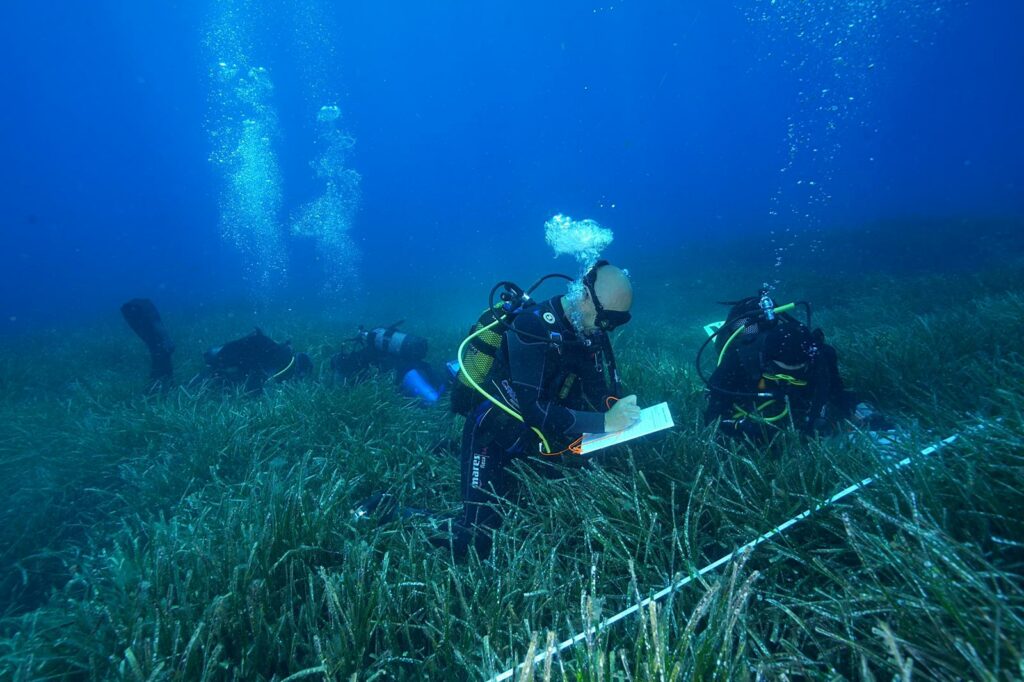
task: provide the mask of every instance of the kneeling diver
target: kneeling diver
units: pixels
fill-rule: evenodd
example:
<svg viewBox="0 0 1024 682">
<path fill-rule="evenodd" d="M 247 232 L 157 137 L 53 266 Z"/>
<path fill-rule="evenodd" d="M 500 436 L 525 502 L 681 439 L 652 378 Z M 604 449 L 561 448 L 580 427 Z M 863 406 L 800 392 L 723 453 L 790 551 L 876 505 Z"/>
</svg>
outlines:
<svg viewBox="0 0 1024 682">
<path fill-rule="evenodd" d="M 845 388 L 838 369 L 837 349 L 826 343 L 822 329 L 811 330 L 811 308 L 806 302 L 776 306 L 765 288 L 759 295 L 733 302 L 725 322 L 711 334 L 698 353 L 697 368 L 708 389 L 708 402 L 704 417 L 707 424 L 718 423 L 719 432 L 729 437 L 748 438 L 755 442 L 767 441 L 779 428 L 790 426 L 807 435 L 827 435 L 838 431 L 845 421 L 852 420 L 869 429 L 889 428 L 885 419 L 865 403 L 859 403 L 855 394 Z M 703 352 L 713 340 L 718 364 L 709 378 L 704 377 L 700 359 Z M 806 308 L 806 325 L 790 314 L 798 305 Z"/>
</svg>

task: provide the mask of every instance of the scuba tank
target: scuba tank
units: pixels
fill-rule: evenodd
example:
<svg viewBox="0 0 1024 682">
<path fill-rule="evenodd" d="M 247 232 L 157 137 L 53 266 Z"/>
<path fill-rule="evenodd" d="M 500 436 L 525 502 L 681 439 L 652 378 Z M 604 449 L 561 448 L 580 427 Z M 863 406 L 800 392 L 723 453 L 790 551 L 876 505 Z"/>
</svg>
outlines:
<svg viewBox="0 0 1024 682">
<path fill-rule="evenodd" d="M 407 366 L 422 362 L 427 353 L 428 345 L 425 338 L 397 331 L 400 321 L 386 327 L 382 326 L 368 330 L 360 326 L 356 335 L 346 341 L 347 347 L 331 356 L 330 363 L 332 374 L 339 379 L 353 379 L 360 376 L 373 366 Z"/>
<path fill-rule="evenodd" d="M 468 342 L 460 357 L 448 364 L 449 370 L 454 376 L 454 383 L 451 395 L 451 412 L 465 416 L 480 402 L 479 386 L 485 381 L 493 365 L 505 334 L 518 314 L 536 304 L 530 296 L 545 280 L 557 278 L 573 281 L 571 277 L 556 272 L 540 278 L 526 290 L 509 281 L 500 281 L 492 288 L 488 300 L 489 306 L 469 329 L 466 338 Z M 495 303 L 495 295 L 501 288 L 500 303 Z"/>
<path fill-rule="evenodd" d="M 398 322 L 386 328 L 378 327 L 368 331 L 360 329 L 357 338 L 363 342 L 365 346 L 382 355 L 387 355 L 397 359 L 416 362 L 425 359 L 429 347 L 425 338 L 398 331 Z"/>
<path fill-rule="evenodd" d="M 765 364 L 769 356 L 775 357 L 786 348 L 792 350 L 795 343 L 805 338 L 809 341 L 814 337 L 809 330 L 812 321 L 811 304 L 802 301 L 777 306 L 769 295 L 767 286 L 756 295 L 723 304 L 731 307 L 724 323 L 707 338 L 697 354 L 696 363 L 698 374 L 711 393 L 729 396 L 733 399 L 732 420 L 747 420 L 762 424 L 772 424 L 788 417 L 792 419 L 789 396 L 792 389 L 807 386 L 807 380 L 778 370 L 769 371 Z M 728 357 L 734 358 L 733 372 L 740 372 L 750 387 L 712 385 L 711 377 L 705 376 L 701 355 L 713 341 L 717 368 Z M 800 305 L 806 312 L 806 325 L 789 313 Z M 813 360 L 813 345 L 809 347 L 808 361 Z M 775 411 L 769 415 L 768 409 L 774 407 Z"/>
<path fill-rule="evenodd" d="M 716 355 L 716 366 L 721 363 L 727 351 L 737 345 L 743 346 L 757 340 L 763 332 L 781 324 L 786 325 L 790 324 L 803 326 L 810 330 L 812 323 L 812 309 L 808 302 L 802 301 L 776 306 L 768 294 L 767 284 L 756 296 L 751 296 L 737 301 L 721 302 L 731 307 L 724 323 L 707 338 L 698 350 L 695 363 L 698 375 L 704 384 L 710 388 L 709 377 L 705 374 L 702 357 L 707 347 L 713 343 Z M 805 324 L 800 322 L 789 313 L 798 307 L 804 308 L 806 319 Z"/>
<path fill-rule="evenodd" d="M 479 395 L 471 382 L 481 384 L 490 372 L 503 339 L 505 328 L 501 325 L 487 329 L 499 317 L 509 324 L 515 316 L 489 309 L 483 313 L 467 332 L 467 336 L 472 338 L 461 358 L 448 364 L 449 369 L 454 375 L 454 382 L 451 394 L 451 412 L 467 416 L 479 401 Z"/>
<path fill-rule="evenodd" d="M 388 326 L 376 327 L 368 330 L 360 326 L 357 335 L 348 341 L 357 345 L 353 349 L 336 353 L 331 359 L 331 368 L 335 377 L 342 380 L 356 380 L 367 375 L 372 368 L 395 372 L 395 382 L 404 395 L 419 399 L 423 404 L 434 405 L 444 391 L 444 386 L 424 360 L 428 351 L 428 341 L 423 337 L 398 331 L 401 321 Z"/>
</svg>

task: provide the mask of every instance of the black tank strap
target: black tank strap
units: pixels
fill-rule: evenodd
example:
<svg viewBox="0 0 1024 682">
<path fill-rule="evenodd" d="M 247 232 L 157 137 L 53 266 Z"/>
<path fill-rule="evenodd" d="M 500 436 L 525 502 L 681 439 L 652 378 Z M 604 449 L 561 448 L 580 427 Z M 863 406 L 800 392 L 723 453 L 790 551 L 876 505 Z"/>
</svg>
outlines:
<svg viewBox="0 0 1024 682">
<path fill-rule="evenodd" d="M 613 395 L 620 398 L 622 397 L 622 390 L 620 378 L 612 345 L 608 334 L 602 334 L 602 350 L 612 383 L 611 388 Z"/>
</svg>

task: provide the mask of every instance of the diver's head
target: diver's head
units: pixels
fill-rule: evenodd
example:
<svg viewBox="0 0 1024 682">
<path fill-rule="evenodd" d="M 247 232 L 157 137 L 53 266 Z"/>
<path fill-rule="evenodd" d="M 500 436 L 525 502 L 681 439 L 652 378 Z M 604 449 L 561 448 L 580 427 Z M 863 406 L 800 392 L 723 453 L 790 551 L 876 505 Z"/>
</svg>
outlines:
<svg viewBox="0 0 1024 682">
<path fill-rule="evenodd" d="M 627 323 L 631 318 L 630 311 L 633 298 L 632 285 L 625 271 L 601 259 L 584 277 L 583 288 L 578 304 L 584 334 L 599 331 L 609 332 Z"/>
<path fill-rule="evenodd" d="M 791 372 L 801 372 L 806 370 L 816 354 L 818 350 L 813 338 L 807 327 L 802 325 L 782 325 L 771 331 L 765 340 L 764 351 L 764 360 L 769 369 Z"/>
</svg>

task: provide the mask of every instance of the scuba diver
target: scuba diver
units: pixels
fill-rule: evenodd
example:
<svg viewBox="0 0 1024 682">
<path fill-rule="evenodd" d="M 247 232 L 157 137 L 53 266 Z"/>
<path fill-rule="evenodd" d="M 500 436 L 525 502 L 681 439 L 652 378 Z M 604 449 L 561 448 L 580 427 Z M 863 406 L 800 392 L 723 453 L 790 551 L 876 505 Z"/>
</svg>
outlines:
<svg viewBox="0 0 1024 682">
<path fill-rule="evenodd" d="M 400 321 L 386 327 L 377 327 L 368 331 L 361 327 L 355 337 L 348 341 L 356 346 L 335 354 L 331 357 L 330 364 L 333 376 L 339 381 L 359 381 L 369 376 L 372 370 L 394 372 L 395 382 L 403 394 L 418 399 L 423 406 L 437 403 L 445 388 L 445 383 L 425 360 L 428 349 L 427 340 L 421 337 L 399 331 Z"/>
<path fill-rule="evenodd" d="M 205 371 L 191 381 L 207 381 L 223 386 L 241 385 L 248 391 L 260 391 L 268 381 L 281 381 L 308 376 L 314 368 L 308 354 L 294 352 L 289 342 L 278 344 L 257 329 L 244 337 L 207 350 L 203 355 L 206 365 Z M 121 306 L 122 315 L 132 329 L 146 345 L 151 355 L 151 367 L 148 391 L 165 391 L 173 382 L 173 370 L 171 356 L 175 348 L 163 324 L 157 309 L 150 299 L 132 299 Z"/>
<path fill-rule="evenodd" d="M 433 545 L 451 549 L 454 555 L 463 556 L 472 544 L 482 558 L 490 553 L 493 532 L 502 522 L 492 504 L 495 497 L 504 498 L 513 490 L 513 478 L 507 470 L 514 460 L 537 455 L 555 458 L 566 453 L 579 453 L 581 434 L 617 431 L 629 426 L 640 417 L 635 395 L 615 399 L 620 390 L 609 333 L 629 321 L 633 287 L 624 271 L 602 260 L 570 287 L 570 293 L 537 303 L 529 295 L 545 280 L 555 276 L 574 281 L 565 275 L 548 275 L 525 291 L 510 282 L 501 282 L 492 289 L 489 307 L 459 347 L 459 370 L 452 394 L 452 410 L 466 416 L 460 453 L 462 512 L 451 524 L 451 535 L 430 539 Z M 503 287 L 502 303 L 494 305 L 494 293 Z"/>
<path fill-rule="evenodd" d="M 766 442 L 782 427 L 790 426 L 807 435 L 829 435 L 839 430 L 845 420 L 856 420 L 860 426 L 872 429 L 888 428 L 883 418 L 866 403 L 859 404 L 853 392 L 845 389 L 838 370 L 838 356 L 834 347 L 826 343 L 822 329 L 811 330 L 811 306 L 805 302 L 776 306 L 765 287 L 758 295 L 725 304 L 732 306 L 724 323 L 710 334 L 697 355 L 697 369 L 708 388 L 708 404 L 704 415 L 706 425 L 717 422 L 719 433 L 736 438 L 747 438 L 756 443 Z M 704 375 L 700 356 L 713 340 L 718 364 L 709 378 Z M 806 325 L 789 313 L 799 306 L 805 309 Z"/>
<path fill-rule="evenodd" d="M 121 306 L 121 313 L 131 328 L 147 347 L 151 356 L 151 365 L 148 390 L 157 391 L 167 389 L 173 380 L 173 368 L 171 358 L 175 348 L 163 324 L 157 309 L 150 299 L 132 299 Z"/>
<path fill-rule="evenodd" d="M 260 391 L 268 381 L 280 382 L 307 377 L 314 371 L 312 361 L 306 353 L 294 352 L 289 341 L 282 343 L 274 342 L 258 328 L 243 337 L 205 351 L 203 355 L 207 367 L 201 378 L 226 387 L 241 385 L 248 392 Z"/>
</svg>

